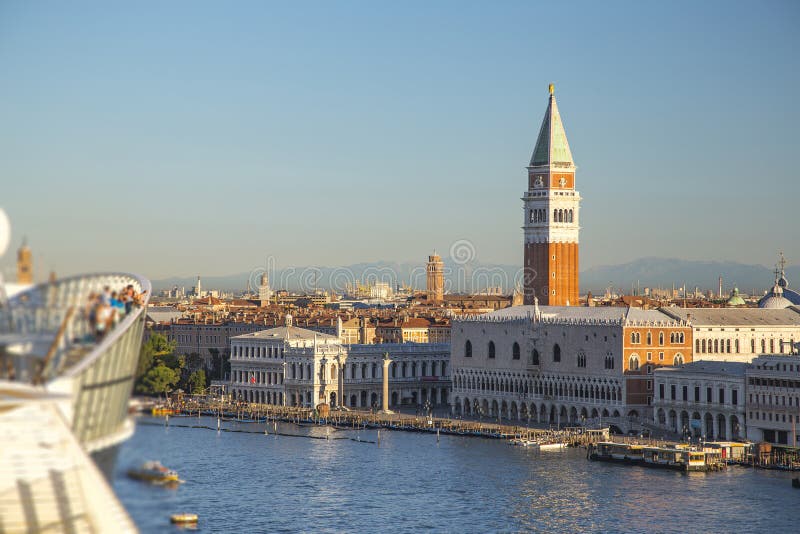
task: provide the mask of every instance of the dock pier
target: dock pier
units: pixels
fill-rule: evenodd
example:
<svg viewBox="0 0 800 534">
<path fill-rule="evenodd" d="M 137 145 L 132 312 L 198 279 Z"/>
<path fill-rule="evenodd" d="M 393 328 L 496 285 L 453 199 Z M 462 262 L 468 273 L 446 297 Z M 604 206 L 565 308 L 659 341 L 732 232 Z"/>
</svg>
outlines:
<svg viewBox="0 0 800 534">
<path fill-rule="evenodd" d="M 584 427 L 540 428 L 500 423 L 406 414 L 348 410 L 331 410 L 325 417 L 313 408 L 269 405 L 252 403 L 208 402 L 185 400 L 153 414 L 167 416 L 166 411 L 176 416 L 196 416 L 200 414 L 216 418 L 221 421 L 256 422 L 278 421 L 298 424 L 330 426 L 340 430 L 375 429 L 386 429 L 428 433 L 477 437 L 511 440 L 524 440 L 548 443 L 563 443 L 569 446 L 585 446 L 609 439 L 608 429 L 592 429 Z"/>
</svg>

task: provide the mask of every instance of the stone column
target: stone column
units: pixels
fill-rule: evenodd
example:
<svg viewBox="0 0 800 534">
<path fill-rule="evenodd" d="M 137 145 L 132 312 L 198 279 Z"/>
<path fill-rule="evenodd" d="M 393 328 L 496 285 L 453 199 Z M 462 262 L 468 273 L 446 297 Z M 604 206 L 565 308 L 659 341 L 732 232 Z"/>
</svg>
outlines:
<svg viewBox="0 0 800 534">
<path fill-rule="evenodd" d="M 383 387 L 382 410 L 383 413 L 392 413 L 389 409 L 389 367 L 391 363 L 388 352 L 385 352 L 383 360 L 383 372 L 382 383 Z"/>
<path fill-rule="evenodd" d="M 337 375 L 338 381 L 338 391 L 337 395 L 338 397 L 337 402 L 338 406 L 345 406 L 344 397 L 344 381 L 345 373 L 343 361 L 341 356 L 337 356 L 337 361 L 338 371 Z"/>
<path fill-rule="evenodd" d="M 732 441 L 733 437 L 732 434 L 731 415 L 726 413 L 725 418 L 725 428 L 726 430 L 725 434 L 726 438 L 724 438 L 728 441 Z"/>
</svg>

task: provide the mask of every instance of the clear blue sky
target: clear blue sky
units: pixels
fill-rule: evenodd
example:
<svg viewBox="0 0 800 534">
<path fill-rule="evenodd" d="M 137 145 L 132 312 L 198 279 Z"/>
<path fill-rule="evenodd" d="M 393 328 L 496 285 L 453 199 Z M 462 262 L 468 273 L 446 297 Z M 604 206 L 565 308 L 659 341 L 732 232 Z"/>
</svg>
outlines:
<svg viewBox="0 0 800 534">
<path fill-rule="evenodd" d="M 210 275 L 246 271 L 274 255 L 280 265 L 336 265 L 375 260 L 421 260 L 434 248 L 445 253 L 456 239 L 471 239 L 482 262 L 522 263 L 521 195 L 526 186 L 525 170 L 547 102 L 547 84 L 553 82 L 578 170 L 577 184 L 582 196 L 581 268 L 653 255 L 770 264 L 782 248 L 792 264 L 800 261 L 798 150 L 800 114 L 800 3 L 794 1 L 736 2 L 235 2 L 5 2 L 0 3 L 0 205 L 10 214 L 15 248 L 26 234 L 38 260 L 37 274 L 107 269 L 133 270 L 154 278 L 199 273 Z M 2 259 L 8 274 L 12 257 Z"/>
</svg>

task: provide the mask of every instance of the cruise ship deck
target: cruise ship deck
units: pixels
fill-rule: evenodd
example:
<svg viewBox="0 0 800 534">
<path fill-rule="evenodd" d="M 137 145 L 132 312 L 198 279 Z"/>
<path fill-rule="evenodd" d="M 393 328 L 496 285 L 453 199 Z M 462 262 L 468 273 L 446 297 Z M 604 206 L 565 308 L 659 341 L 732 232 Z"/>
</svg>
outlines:
<svg viewBox="0 0 800 534">
<path fill-rule="evenodd" d="M 101 454 L 114 448 L 133 433 L 127 410 L 140 350 L 150 282 L 135 275 L 113 273 L 81 275 L 29 287 L 0 302 L 0 435 L 4 436 L 0 456 L 0 532 L 136 532 L 135 526 L 90 454 Z M 120 289 L 129 285 L 144 298 L 119 319 L 99 338 L 87 315 L 89 297 L 107 288 Z"/>
</svg>

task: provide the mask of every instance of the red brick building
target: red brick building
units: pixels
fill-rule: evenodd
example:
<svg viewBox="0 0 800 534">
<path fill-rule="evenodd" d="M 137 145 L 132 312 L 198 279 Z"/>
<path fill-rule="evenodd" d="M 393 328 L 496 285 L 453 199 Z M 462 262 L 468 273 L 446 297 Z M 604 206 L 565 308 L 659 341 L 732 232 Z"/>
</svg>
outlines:
<svg viewBox="0 0 800 534">
<path fill-rule="evenodd" d="M 578 304 L 579 294 L 579 256 L 578 247 L 580 194 L 575 190 L 575 167 L 551 84 L 549 102 L 530 163 L 528 167 L 528 188 L 522 199 L 524 203 L 524 278 L 525 304 L 532 304 L 535 296 L 541 305 L 561 306 Z"/>
</svg>

